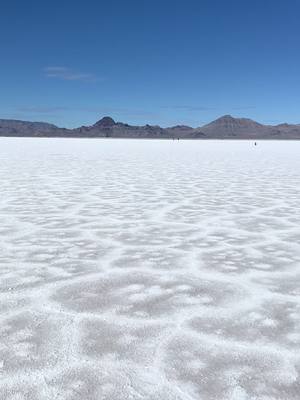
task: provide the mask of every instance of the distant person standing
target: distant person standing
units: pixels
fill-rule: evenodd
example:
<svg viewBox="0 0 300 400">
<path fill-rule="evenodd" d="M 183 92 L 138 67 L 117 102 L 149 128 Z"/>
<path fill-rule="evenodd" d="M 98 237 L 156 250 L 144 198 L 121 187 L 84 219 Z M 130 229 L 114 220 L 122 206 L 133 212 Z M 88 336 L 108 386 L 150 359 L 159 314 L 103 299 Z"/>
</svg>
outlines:
<svg viewBox="0 0 300 400">
<path fill-rule="evenodd" d="M 257 146 L 257 142 L 255 142 L 254 145 Z"/>
</svg>

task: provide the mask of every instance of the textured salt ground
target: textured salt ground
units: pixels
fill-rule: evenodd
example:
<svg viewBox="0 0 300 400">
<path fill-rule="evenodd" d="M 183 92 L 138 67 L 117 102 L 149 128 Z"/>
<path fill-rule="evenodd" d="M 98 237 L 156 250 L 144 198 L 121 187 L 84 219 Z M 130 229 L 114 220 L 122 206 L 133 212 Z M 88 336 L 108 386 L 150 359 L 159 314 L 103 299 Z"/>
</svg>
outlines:
<svg viewBox="0 0 300 400">
<path fill-rule="evenodd" d="M 256 148 L 252 142 L 95 140 L 0 139 L 0 400 L 118 400 L 122 399 L 173 400 L 298 400 L 300 395 L 300 142 L 260 142 Z"/>
</svg>

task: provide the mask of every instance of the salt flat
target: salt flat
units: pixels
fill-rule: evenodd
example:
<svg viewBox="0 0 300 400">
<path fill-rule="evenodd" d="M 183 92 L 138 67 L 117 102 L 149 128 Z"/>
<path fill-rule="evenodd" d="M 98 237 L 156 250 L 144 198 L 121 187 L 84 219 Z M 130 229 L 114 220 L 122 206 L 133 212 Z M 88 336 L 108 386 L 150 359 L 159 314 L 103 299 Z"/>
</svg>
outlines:
<svg viewBox="0 0 300 400">
<path fill-rule="evenodd" d="M 300 397 L 300 142 L 260 142 L 256 148 L 253 142 L 47 139 L 0 139 L 0 146 L 0 400 L 121 400 L 125 399 L 170 400 L 288 400 Z"/>
</svg>

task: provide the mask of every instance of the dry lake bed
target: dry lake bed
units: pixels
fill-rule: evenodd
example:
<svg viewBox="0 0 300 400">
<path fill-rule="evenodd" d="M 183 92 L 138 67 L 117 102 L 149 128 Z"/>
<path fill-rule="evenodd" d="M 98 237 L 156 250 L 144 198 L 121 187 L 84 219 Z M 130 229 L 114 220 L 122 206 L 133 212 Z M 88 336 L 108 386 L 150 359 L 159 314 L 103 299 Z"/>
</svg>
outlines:
<svg viewBox="0 0 300 400">
<path fill-rule="evenodd" d="M 0 400 L 300 400 L 300 142 L 282 142 L 262 141 L 255 147 L 251 141 L 165 141 L 143 140 L 19 139 L 1 139 L 0 146 Z"/>
</svg>

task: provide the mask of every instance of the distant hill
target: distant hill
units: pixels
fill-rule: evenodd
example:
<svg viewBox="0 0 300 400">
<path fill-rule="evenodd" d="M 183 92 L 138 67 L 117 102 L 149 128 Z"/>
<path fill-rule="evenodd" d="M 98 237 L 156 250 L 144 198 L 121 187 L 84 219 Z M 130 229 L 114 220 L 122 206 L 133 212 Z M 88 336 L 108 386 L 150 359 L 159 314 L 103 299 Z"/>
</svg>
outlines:
<svg viewBox="0 0 300 400">
<path fill-rule="evenodd" d="M 0 136 L 9 136 L 16 137 L 21 136 L 19 137 L 28 136 L 48 136 L 46 135 L 52 136 L 61 131 L 63 132 L 68 130 L 59 128 L 52 124 L 41 122 L 32 122 L 16 120 L 0 119 Z"/>
<path fill-rule="evenodd" d="M 199 128 L 206 136 L 211 138 L 234 139 L 300 139 L 300 132 L 299 125 L 295 125 L 283 124 L 274 126 L 261 124 L 248 118 L 235 118 L 230 115 L 225 115 L 206 125 Z"/>
<path fill-rule="evenodd" d="M 264 136 L 269 133 L 269 127 L 256 122 L 250 119 L 244 118 L 235 118 L 229 115 L 225 115 L 210 123 L 199 128 L 205 134 L 210 137 L 215 137 L 216 135 L 221 138 L 233 138 L 238 137 L 242 138 L 247 137 L 255 137 Z"/>
<path fill-rule="evenodd" d="M 170 139 L 174 138 L 187 139 L 291 139 L 300 139 L 300 124 L 289 124 L 285 123 L 277 125 L 264 125 L 247 118 L 235 118 L 229 115 L 225 115 L 199 128 L 194 128 L 184 125 L 178 125 L 173 127 L 163 128 L 157 125 L 149 125 L 137 126 L 115 121 L 109 116 L 104 117 L 91 126 L 84 126 L 73 129 L 60 128 L 52 124 L 41 122 L 32 122 L 16 120 L 0 119 L 0 136 L 5 137 L 62 137 L 103 138 L 107 137 L 118 138 L 149 138 Z"/>
<path fill-rule="evenodd" d="M 73 132 L 76 136 L 85 137 L 104 137 L 127 138 L 170 138 L 170 136 L 166 130 L 158 126 L 144 125 L 146 126 L 136 126 L 130 125 L 120 122 L 116 122 L 110 117 L 104 117 L 91 126 L 83 126 L 79 128 L 73 130 Z"/>
</svg>

